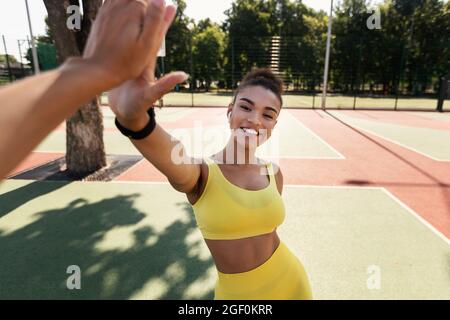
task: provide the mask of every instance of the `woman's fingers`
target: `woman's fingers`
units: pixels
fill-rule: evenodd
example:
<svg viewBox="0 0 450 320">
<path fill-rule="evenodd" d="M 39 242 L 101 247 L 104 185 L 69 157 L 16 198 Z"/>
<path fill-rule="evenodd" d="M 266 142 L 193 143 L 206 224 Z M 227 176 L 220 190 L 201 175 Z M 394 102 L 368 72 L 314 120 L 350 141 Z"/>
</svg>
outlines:
<svg viewBox="0 0 450 320">
<path fill-rule="evenodd" d="M 144 100 L 152 103 L 156 101 L 166 94 L 170 92 L 176 85 L 183 82 L 187 80 L 189 76 L 183 72 L 179 71 L 177 72 L 173 72 L 168 74 L 161 78 L 152 85 L 148 87 L 145 91 L 144 96 Z"/>
</svg>

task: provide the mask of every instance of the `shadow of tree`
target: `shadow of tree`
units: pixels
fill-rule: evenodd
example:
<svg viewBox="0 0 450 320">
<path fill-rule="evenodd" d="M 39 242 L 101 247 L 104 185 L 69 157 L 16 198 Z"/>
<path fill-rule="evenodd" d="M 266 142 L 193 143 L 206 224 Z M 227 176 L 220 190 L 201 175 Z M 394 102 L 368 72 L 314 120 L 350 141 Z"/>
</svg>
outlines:
<svg viewBox="0 0 450 320">
<path fill-rule="evenodd" d="M 195 254 L 202 245 L 202 239 L 189 243 L 186 238 L 196 227 L 195 219 L 190 205 L 186 202 L 178 203 L 188 218 L 178 219 L 161 232 L 157 232 L 149 223 L 128 234 L 129 238 L 123 239 L 118 236 L 114 238 L 114 243 L 132 239 L 134 244 L 124 249 L 99 249 L 98 245 L 105 240 L 106 234 L 113 229 L 133 227 L 147 216 L 133 207 L 133 202 L 139 194 L 133 194 L 104 199 L 90 204 L 86 199 L 78 198 L 64 208 L 38 212 L 32 215 L 36 220 L 19 229 L 9 233 L 0 229 L 0 246 L 1 250 L 0 269 L 0 299 L 127 299 L 144 289 L 144 296 L 160 299 L 186 299 L 187 288 L 196 281 L 203 281 L 207 275 L 207 270 L 214 266 L 211 257 L 206 260 Z M 71 275 L 66 272 L 69 265 L 78 265 L 81 270 L 81 290 L 67 290 L 66 281 Z M 213 289 L 199 295 L 194 299 L 213 299 Z M 10 192 L 1 197 L 4 204 L 8 197 L 17 198 L 24 190 L 19 190 L 19 195 Z M 171 212 L 152 213 L 154 217 L 159 214 L 170 215 Z"/>
<path fill-rule="evenodd" d="M 9 213 L 15 209 L 28 202 L 36 198 L 46 194 L 57 190 L 69 184 L 71 182 L 47 182 L 35 181 L 13 190 L 2 194 L 0 194 L 0 218 Z"/>
</svg>

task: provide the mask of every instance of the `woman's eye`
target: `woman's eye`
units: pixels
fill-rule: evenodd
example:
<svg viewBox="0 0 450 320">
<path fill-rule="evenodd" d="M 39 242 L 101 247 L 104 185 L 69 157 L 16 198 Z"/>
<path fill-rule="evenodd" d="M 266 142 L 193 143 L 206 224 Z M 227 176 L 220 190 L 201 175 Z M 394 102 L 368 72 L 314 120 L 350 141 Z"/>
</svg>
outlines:
<svg viewBox="0 0 450 320">
<path fill-rule="evenodd" d="M 247 111 L 251 111 L 251 109 L 249 107 L 242 105 L 240 107 L 245 110 Z M 266 115 L 268 114 L 264 115 L 265 117 L 272 120 L 274 118 L 270 115 Z"/>
</svg>

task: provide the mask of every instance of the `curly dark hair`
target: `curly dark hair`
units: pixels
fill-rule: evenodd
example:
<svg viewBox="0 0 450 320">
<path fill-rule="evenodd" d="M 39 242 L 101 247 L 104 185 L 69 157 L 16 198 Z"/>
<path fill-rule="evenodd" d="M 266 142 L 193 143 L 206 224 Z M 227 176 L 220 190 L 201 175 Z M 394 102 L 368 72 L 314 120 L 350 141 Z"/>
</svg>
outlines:
<svg viewBox="0 0 450 320">
<path fill-rule="evenodd" d="M 261 86 L 273 92 L 277 96 L 280 101 L 281 105 L 283 104 L 282 98 L 283 90 L 283 81 L 275 74 L 271 70 L 267 68 L 257 68 L 252 70 L 248 73 L 246 75 L 236 90 L 233 100 L 233 105 L 239 92 L 245 88 L 252 86 Z"/>
</svg>

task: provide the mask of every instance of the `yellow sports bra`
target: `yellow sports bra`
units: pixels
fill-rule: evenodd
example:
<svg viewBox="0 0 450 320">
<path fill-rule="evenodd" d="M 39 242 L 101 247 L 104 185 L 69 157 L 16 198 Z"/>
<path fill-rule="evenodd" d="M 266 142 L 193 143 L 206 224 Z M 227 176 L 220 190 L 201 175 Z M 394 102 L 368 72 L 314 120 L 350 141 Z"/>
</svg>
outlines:
<svg viewBox="0 0 450 320">
<path fill-rule="evenodd" d="M 272 165 L 270 162 L 267 166 L 270 182 L 268 186 L 263 189 L 254 191 L 241 188 L 228 181 L 222 173 L 218 165 L 211 159 L 205 158 L 209 172 L 205 188 L 201 196 L 193 205 L 195 217 L 199 228 L 205 239 L 228 240 L 244 238 L 270 233 L 277 227 L 281 225 L 285 217 L 285 210 L 282 198 L 277 189 Z"/>
</svg>

